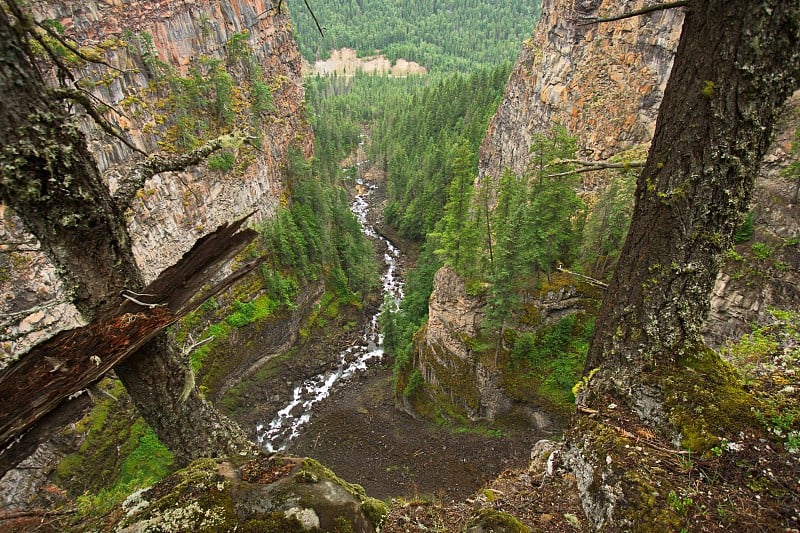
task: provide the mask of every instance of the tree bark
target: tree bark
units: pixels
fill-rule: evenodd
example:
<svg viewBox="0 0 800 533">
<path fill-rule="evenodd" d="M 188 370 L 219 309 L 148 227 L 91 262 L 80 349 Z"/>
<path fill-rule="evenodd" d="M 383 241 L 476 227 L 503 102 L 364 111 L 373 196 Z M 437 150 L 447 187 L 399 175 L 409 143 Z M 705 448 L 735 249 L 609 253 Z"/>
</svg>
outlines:
<svg viewBox="0 0 800 533">
<path fill-rule="evenodd" d="M 776 0 L 703 0 L 690 2 L 675 60 L 661 107 L 648 159 L 638 179 L 634 211 L 631 226 L 615 274 L 606 293 L 587 361 L 586 372 L 599 368 L 609 374 L 622 369 L 626 375 L 672 365 L 701 341 L 700 330 L 709 310 L 711 291 L 719 269 L 721 254 L 732 245 L 732 234 L 749 203 L 757 171 L 771 137 L 773 121 L 781 105 L 797 86 L 800 73 L 799 3 Z M 620 382 L 618 392 L 625 397 L 627 385 Z"/>
<path fill-rule="evenodd" d="M 26 22 L 16 19 L 13 26 L 7 12 L 0 10 L 0 116 L 0 177 L 2 181 L 0 196 L 23 220 L 29 230 L 39 239 L 42 249 L 54 263 L 73 301 L 83 315 L 91 317 L 106 310 L 112 304 L 108 296 L 116 296 L 124 288 L 135 290 L 141 288 L 142 279 L 134 260 L 124 220 L 102 179 L 82 133 L 71 119 L 63 106 L 49 97 L 52 90 L 45 84 L 31 60 L 24 34 Z"/>
<path fill-rule="evenodd" d="M 0 12 L 0 132 L 0 199 L 11 206 L 41 243 L 42 249 L 54 263 L 73 301 L 88 321 L 105 316 L 117 305 L 120 292 L 125 289 L 139 291 L 144 282 L 134 259 L 124 218 L 101 177 L 84 137 L 61 103 L 39 74 L 28 43 L 33 29 L 33 23 L 12 0 Z M 198 395 L 185 357 L 169 346 L 163 334 L 141 349 L 117 372 L 144 418 L 164 443 L 174 451 L 178 464 L 184 464 L 197 457 L 224 455 L 255 449 L 237 426 L 215 410 Z"/>
<path fill-rule="evenodd" d="M 703 343 L 699 330 L 709 311 L 709 297 L 719 269 L 721 254 L 732 245 L 732 234 L 749 203 L 758 168 L 769 143 L 776 114 L 800 81 L 800 2 L 782 0 L 690 0 L 680 40 L 659 113 L 653 143 L 637 183 L 636 200 L 630 229 L 612 280 L 604 296 L 585 370 L 587 378 L 577 396 L 578 413 L 565 437 L 565 459 L 575 475 L 585 512 L 596 531 L 656 531 L 680 529 L 662 496 L 670 487 L 649 469 L 641 466 L 649 458 L 636 453 L 637 471 L 620 458 L 631 457 L 635 442 L 618 432 L 615 420 L 624 420 L 629 427 L 642 427 L 670 445 L 702 454 L 725 438 L 735 441 L 742 431 L 759 432 L 751 398 L 741 387 L 735 373 Z M 651 497 L 657 485 L 663 499 Z"/>
</svg>

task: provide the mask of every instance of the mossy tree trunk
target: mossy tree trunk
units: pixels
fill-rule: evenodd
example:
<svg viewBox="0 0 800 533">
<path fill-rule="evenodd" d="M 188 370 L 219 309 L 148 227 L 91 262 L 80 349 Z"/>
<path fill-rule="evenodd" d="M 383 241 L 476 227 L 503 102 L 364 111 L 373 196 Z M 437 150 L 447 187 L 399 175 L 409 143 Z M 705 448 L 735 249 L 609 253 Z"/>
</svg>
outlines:
<svg viewBox="0 0 800 533">
<path fill-rule="evenodd" d="M 696 0 L 689 4 L 677 53 L 659 113 L 655 135 L 645 167 L 638 180 L 632 222 L 615 274 L 607 291 L 587 360 L 586 372 L 599 369 L 591 383 L 636 404 L 629 390 L 637 387 L 636 376 L 676 365 L 683 357 L 703 343 L 699 332 L 709 310 L 710 294 L 719 269 L 721 256 L 732 244 L 732 234 L 748 206 L 760 162 L 770 141 L 774 119 L 783 102 L 797 87 L 800 74 L 800 3 L 777 0 Z"/>
<path fill-rule="evenodd" d="M 567 458 L 578 478 L 585 510 L 596 528 L 606 530 L 669 530 L 647 498 L 656 489 L 631 480 L 633 475 L 615 462 L 624 452 L 624 441 L 613 427 L 603 422 L 605 414 L 615 421 L 623 409 L 651 431 L 669 442 L 701 452 L 753 422 L 749 400 L 727 365 L 703 343 L 700 331 L 709 309 L 710 295 L 719 269 L 721 256 L 732 244 L 732 234 L 748 206 L 760 162 L 769 144 L 776 114 L 800 80 L 800 2 L 782 0 L 690 0 L 679 44 L 659 114 L 654 138 L 646 164 L 638 180 L 632 222 L 616 271 L 604 298 L 587 359 L 586 373 L 590 376 L 578 396 L 579 414 L 567 436 Z"/>
<path fill-rule="evenodd" d="M 135 262 L 126 225 L 119 206 L 115 204 L 78 127 L 52 89 L 45 84 L 33 61 L 28 42 L 33 29 L 30 19 L 11 1 L 0 9 L 0 120 L 0 198 L 20 216 L 29 230 L 39 239 L 42 249 L 53 262 L 80 312 L 90 321 L 102 316 L 118 303 L 123 288 L 135 291 L 143 286 L 143 278 Z M 180 464 L 198 457 L 231 454 L 254 449 L 237 426 L 200 397 L 195 389 L 186 359 L 161 335 L 117 368 L 117 372 L 146 421 L 152 426 L 163 443 L 173 451 Z"/>
</svg>

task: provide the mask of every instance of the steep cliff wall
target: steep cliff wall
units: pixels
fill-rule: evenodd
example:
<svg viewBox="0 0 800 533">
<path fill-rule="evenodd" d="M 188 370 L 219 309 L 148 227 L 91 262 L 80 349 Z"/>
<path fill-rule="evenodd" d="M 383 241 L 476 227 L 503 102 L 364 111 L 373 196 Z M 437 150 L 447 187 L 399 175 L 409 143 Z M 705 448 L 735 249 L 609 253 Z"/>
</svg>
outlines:
<svg viewBox="0 0 800 533">
<path fill-rule="evenodd" d="M 542 17 L 529 39 L 524 42 L 518 60 L 507 84 L 504 98 L 492 120 L 481 148 L 479 163 L 480 176 L 499 177 L 506 167 L 520 174 L 527 165 L 531 133 L 546 132 L 553 123 L 559 123 L 578 136 L 580 149 L 588 159 L 602 159 L 638 144 L 649 142 L 652 137 L 658 108 L 671 67 L 683 17 L 680 8 L 604 24 L 587 24 L 588 19 L 627 12 L 644 7 L 648 2 L 637 0 L 614 2 L 610 0 L 544 0 L 542 7 Z"/>
<path fill-rule="evenodd" d="M 785 177 L 785 169 L 792 160 L 797 160 L 800 154 L 791 154 L 792 140 L 800 124 L 800 90 L 786 103 L 784 111 L 775 126 L 775 136 L 763 163 L 756 187 L 749 217 L 753 224 L 752 238 L 738 244 L 727 256 L 716 281 L 712 296 L 710 312 L 703 331 L 707 341 L 715 345 L 721 345 L 750 331 L 752 324 L 769 322 L 770 308 L 795 309 L 800 298 L 800 209 L 796 198 L 797 182 Z"/>
<path fill-rule="evenodd" d="M 137 113 L 124 105 L 126 97 L 147 98 L 153 81 L 129 41 L 143 34 L 149 35 L 159 59 L 175 67 L 184 74 L 205 57 L 225 60 L 229 41 L 236 35 L 247 31 L 249 47 L 263 70 L 265 80 L 271 89 L 273 109 L 260 125 L 261 144 L 251 160 L 234 172 L 209 171 L 204 165 L 185 173 L 165 173 L 150 179 L 130 211 L 130 224 L 138 263 L 150 279 L 192 246 L 196 239 L 225 222 L 255 211 L 255 219 L 270 217 L 285 190 L 282 174 L 288 148 L 293 143 L 309 154 L 313 137 L 300 109 L 303 96 L 300 74 L 301 60 L 286 11 L 278 15 L 269 0 L 239 0 L 231 1 L 206 0 L 190 3 L 171 1 L 152 2 L 136 1 L 112 2 L 44 2 L 35 6 L 40 17 L 60 20 L 67 34 L 84 44 L 98 43 L 113 37 L 126 40 L 126 45 L 107 49 L 106 61 L 124 72 L 109 83 L 95 85 L 94 92 L 101 100 L 126 114 L 111 113 L 108 117 L 124 128 L 137 147 L 149 152 L 157 150 L 164 134 L 155 126 L 160 120 L 157 111 Z M 102 134 L 88 120 L 86 126 L 91 129 L 92 146 L 101 171 L 106 174 L 132 157 L 132 152 L 119 141 Z M 235 78 L 238 72 L 228 69 Z"/>
<path fill-rule="evenodd" d="M 286 192 L 284 173 L 289 147 L 294 145 L 306 155 L 311 155 L 313 135 L 302 113 L 303 89 L 300 76 L 301 62 L 287 12 L 277 13 L 272 2 L 261 0 L 202 0 L 197 2 L 159 1 L 76 2 L 36 1 L 31 7 L 39 19 L 56 20 L 66 36 L 83 46 L 100 51 L 104 60 L 113 67 L 76 65 L 76 82 L 110 108 L 105 117 L 121 128 L 136 147 L 149 153 L 168 147 L 169 133 L 164 125 L 174 118 L 157 89 L 157 81 L 143 59 L 143 48 L 178 74 L 186 76 L 190 69 L 210 60 L 221 60 L 232 77 L 233 98 L 242 97 L 240 88 L 245 82 L 243 69 L 230 68 L 227 52 L 232 38 L 246 35 L 246 45 L 271 93 L 271 109 L 256 122 L 248 120 L 240 108 L 234 108 L 236 118 L 230 129 L 248 128 L 258 141 L 237 151 L 237 161 L 231 170 L 210 170 L 205 163 L 181 173 L 162 173 L 146 181 L 127 213 L 137 261 L 148 279 L 153 279 L 159 272 L 176 261 L 200 237 L 224 223 L 252 213 L 254 222 L 270 217 Z M 60 290 L 54 273 L 40 253 L 26 253 L 4 258 L 0 267 L 3 312 L 14 312 L 57 297 Z M 119 140 L 102 132 L 93 121 L 76 110 L 101 170 L 114 191 L 126 165 L 139 156 Z M 20 236 L 25 233 L 10 211 L 1 210 L 2 234 Z M 43 326 L 55 319 L 47 313 L 28 318 L 22 328 Z M 7 341 L 2 350 L 7 356 L 23 346 Z M 68 308 L 58 312 L 75 317 Z M 152 49 L 141 46 L 145 40 Z"/>
</svg>

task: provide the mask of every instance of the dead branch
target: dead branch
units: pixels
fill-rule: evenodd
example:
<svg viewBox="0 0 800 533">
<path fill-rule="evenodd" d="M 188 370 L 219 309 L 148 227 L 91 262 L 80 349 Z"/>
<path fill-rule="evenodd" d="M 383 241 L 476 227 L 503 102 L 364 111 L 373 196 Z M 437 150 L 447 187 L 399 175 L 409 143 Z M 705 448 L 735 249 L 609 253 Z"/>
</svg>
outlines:
<svg viewBox="0 0 800 533">
<path fill-rule="evenodd" d="M 200 347 L 214 340 L 216 336 L 212 335 L 196 342 L 193 342 L 190 346 L 186 347 L 182 350 L 184 356 L 188 356 L 191 352 Z"/>
<path fill-rule="evenodd" d="M 645 165 L 643 161 L 635 161 L 619 163 L 601 162 L 596 162 L 577 160 L 557 160 L 550 164 L 576 164 L 582 167 L 567 171 L 545 175 L 543 178 L 550 178 L 568 176 L 573 174 L 590 172 L 594 171 L 611 169 L 626 170 L 634 168 L 641 168 Z"/>
<path fill-rule="evenodd" d="M 123 297 L 118 305 L 86 326 L 63 332 L 36 346 L 0 374 L 0 440 L 0 459 L 10 443 L 72 394 L 89 386 L 168 326 L 180 319 L 209 297 L 225 289 L 257 267 L 262 260 L 257 259 L 240 266 L 238 270 L 207 289 L 201 290 L 221 267 L 255 238 L 258 233 L 251 229 L 242 229 L 247 216 L 232 224 L 220 226 L 216 231 L 204 237 L 174 265 L 168 268 L 142 292 L 156 295 L 156 307 L 145 309 Z"/>
<path fill-rule="evenodd" d="M 319 32 L 321 36 L 324 36 L 324 32 L 315 14 L 309 5 L 307 0 L 303 0 L 306 8 L 312 17 Z"/>
<path fill-rule="evenodd" d="M 59 88 L 51 91 L 52 96 L 56 99 L 63 100 L 70 100 L 79 104 L 106 133 L 116 138 L 122 142 L 130 149 L 141 154 L 146 154 L 134 145 L 124 137 L 123 132 L 117 129 L 102 116 L 91 100 L 87 93 L 75 89 L 65 88 Z"/>
<path fill-rule="evenodd" d="M 24 310 L 8 313 L 0 314 L 0 319 L 6 319 L 11 318 L 11 319 L 32 314 L 39 311 L 58 305 L 65 302 L 65 300 L 52 299 L 33 307 Z"/>
<path fill-rule="evenodd" d="M 690 2 L 687 0 L 679 0 L 674 2 L 660 3 L 627 13 L 609 17 L 587 17 L 578 25 L 586 25 L 610 22 L 634 17 L 654 12 L 688 6 Z"/>
<path fill-rule="evenodd" d="M 320 35 L 324 36 L 324 29 L 320 24 L 313 10 L 310 6 L 307 0 L 304 0 L 304 3 L 307 10 L 312 17 L 318 30 Z M 280 12 L 282 5 L 282 0 L 279 0 L 276 5 L 275 10 L 276 14 Z M 266 11 L 258 15 L 258 18 L 266 12 Z"/>
<path fill-rule="evenodd" d="M 125 165 L 116 168 L 112 171 L 116 176 L 120 185 L 114 196 L 114 200 L 118 207 L 123 210 L 127 208 L 133 200 L 137 192 L 150 177 L 163 172 L 174 171 L 182 171 L 205 160 L 209 155 L 222 148 L 238 146 L 256 138 L 240 133 L 220 136 L 187 153 L 175 155 L 152 154 L 145 159 L 134 163 L 130 166 Z"/>
<path fill-rule="evenodd" d="M 590 284 L 603 288 L 608 288 L 608 284 L 594 278 L 568 270 L 559 264 L 556 268 L 559 271 L 564 272 L 576 277 L 579 277 L 585 280 Z"/>
<path fill-rule="evenodd" d="M 35 26 L 42 30 L 79 58 L 89 63 L 99 64 L 116 71 L 124 73 L 124 71 L 108 63 L 97 57 L 91 57 L 83 52 L 77 45 L 62 36 L 46 24 L 39 22 L 35 22 Z"/>
<path fill-rule="evenodd" d="M 130 295 L 139 295 L 130 291 L 124 291 L 119 295 L 124 298 L 138 305 L 149 309 L 153 309 L 160 306 L 162 306 L 165 304 L 146 303 L 142 302 Z"/>
<path fill-rule="evenodd" d="M 24 40 L 34 39 L 42 48 L 56 67 L 59 74 L 59 80 L 63 83 L 67 79 L 74 81 L 74 77 L 71 71 L 45 40 L 40 32 L 36 31 L 37 23 L 16 4 L 18 3 L 11 1 L 4 2 L 17 20 L 19 28 L 19 32 L 24 36 Z M 37 73 L 41 76 L 37 63 L 37 58 L 32 54 L 29 47 L 25 52 L 30 62 L 35 68 Z"/>
</svg>

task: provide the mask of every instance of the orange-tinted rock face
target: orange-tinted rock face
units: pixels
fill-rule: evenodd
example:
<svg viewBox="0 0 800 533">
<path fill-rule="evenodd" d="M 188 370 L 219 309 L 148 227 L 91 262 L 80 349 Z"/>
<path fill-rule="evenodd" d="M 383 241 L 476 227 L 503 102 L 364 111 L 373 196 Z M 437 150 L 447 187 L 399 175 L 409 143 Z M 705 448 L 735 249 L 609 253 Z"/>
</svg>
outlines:
<svg viewBox="0 0 800 533">
<path fill-rule="evenodd" d="M 480 175 L 498 178 L 505 167 L 521 174 L 527 164 L 531 132 L 547 132 L 552 123 L 559 123 L 579 138 L 579 145 L 584 156 L 590 159 L 604 159 L 615 153 L 651 140 L 660 101 L 670 70 L 680 31 L 683 15 L 679 8 L 604 24 L 585 24 L 587 18 L 613 15 L 638 9 L 646 4 L 641 0 L 611 1 L 545 0 L 542 9 L 543 14 L 531 37 L 524 43 L 518 60 L 507 85 L 504 99 L 491 123 L 480 153 Z"/>
<path fill-rule="evenodd" d="M 158 150 L 165 137 L 163 128 L 156 127 L 164 117 L 158 117 L 158 95 L 153 96 L 153 78 L 143 66 L 139 50 L 131 42 L 136 35 L 150 34 L 158 58 L 184 75 L 202 60 L 210 58 L 226 61 L 228 41 L 235 35 L 248 32 L 247 44 L 264 73 L 264 80 L 271 89 L 273 110 L 261 120 L 256 132 L 261 138 L 261 146 L 232 172 L 210 171 L 203 165 L 181 173 L 165 173 L 149 180 L 131 207 L 129 220 L 138 262 L 149 279 L 171 264 L 201 236 L 228 221 L 255 212 L 254 220 L 271 217 L 285 190 L 283 175 L 290 145 L 295 145 L 308 156 L 312 152 L 313 137 L 301 107 L 304 94 L 300 74 L 301 61 L 286 10 L 277 15 L 271 2 L 262 0 L 209 1 L 187 2 L 164 0 L 158 2 L 142 1 L 76 2 L 47 0 L 36 5 L 37 16 L 60 21 L 67 35 L 82 44 L 94 45 L 113 38 L 122 39 L 126 44 L 106 47 L 105 60 L 119 70 L 110 84 L 96 86 L 93 93 L 122 112 L 109 114 L 109 119 L 124 128 L 137 147 L 149 152 Z M 98 132 L 90 121 L 85 121 L 100 168 L 105 173 L 130 160 L 133 153 L 120 142 Z M 246 82 L 237 78 L 237 69 L 229 69 L 235 85 Z M 141 106 L 127 106 L 133 97 L 145 100 Z M 109 183 L 113 191 L 116 185 L 112 177 Z"/>
<path fill-rule="evenodd" d="M 158 174 L 145 183 L 126 214 L 138 262 L 147 279 L 153 279 L 162 270 L 175 262 L 196 240 L 222 224 L 254 212 L 251 221 L 269 219 L 287 192 L 284 176 L 289 146 L 296 146 L 307 156 L 313 152 L 313 136 L 302 107 L 304 92 L 300 75 L 301 61 L 286 8 L 277 15 L 271 2 L 262 0 L 200 1 L 89 0 L 81 3 L 70 0 L 38 0 L 30 6 L 38 19 L 57 20 L 67 36 L 82 46 L 93 47 L 114 70 L 104 66 L 76 67 L 76 80 L 105 78 L 104 82 L 85 86 L 101 101 L 112 107 L 105 117 L 120 128 L 137 148 L 149 153 L 161 150 L 166 127 L 160 124 L 174 118 L 158 107 L 165 97 L 153 90 L 154 80 L 144 67 L 136 36 L 149 34 L 158 59 L 172 66 L 178 74 L 186 75 L 192 66 L 210 58 L 226 62 L 228 40 L 247 31 L 247 43 L 271 93 L 272 110 L 263 114 L 254 130 L 249 131 L 260 138 L 244 155 L 240 149 L 234 171 L 209 170 L 205 163 L 186 172 Z M 21 272 L 0 276 L 0 312 L 15 312 L 54 298 L 60 291 L 56 275 L 44 256 L 33 251 L 2 264 L 0 270 L 22 265 Z M 118 140 L 102 132 L 91 119 L 79 116 L 98 165 L 114 192 L 119 176 L 135 157 L 140 157 Z M 5 208 L 0 209 L 0 236 L 28 239 L 19 221 Z M 242 68 L 228 68 L 236 87 L 246 84 Z M 0 348 L 0 357 L 19 350 L 19 345 L 4 343 Z M 231 129 L 248 126 L 238 113 Z M 75 321 L 58 316 L 63 327 Z M 38 327 L 51 320 L 47 316 L 33 324 Z M 240 91 L 240 108 L 249 105 Z"/>
</svg>

